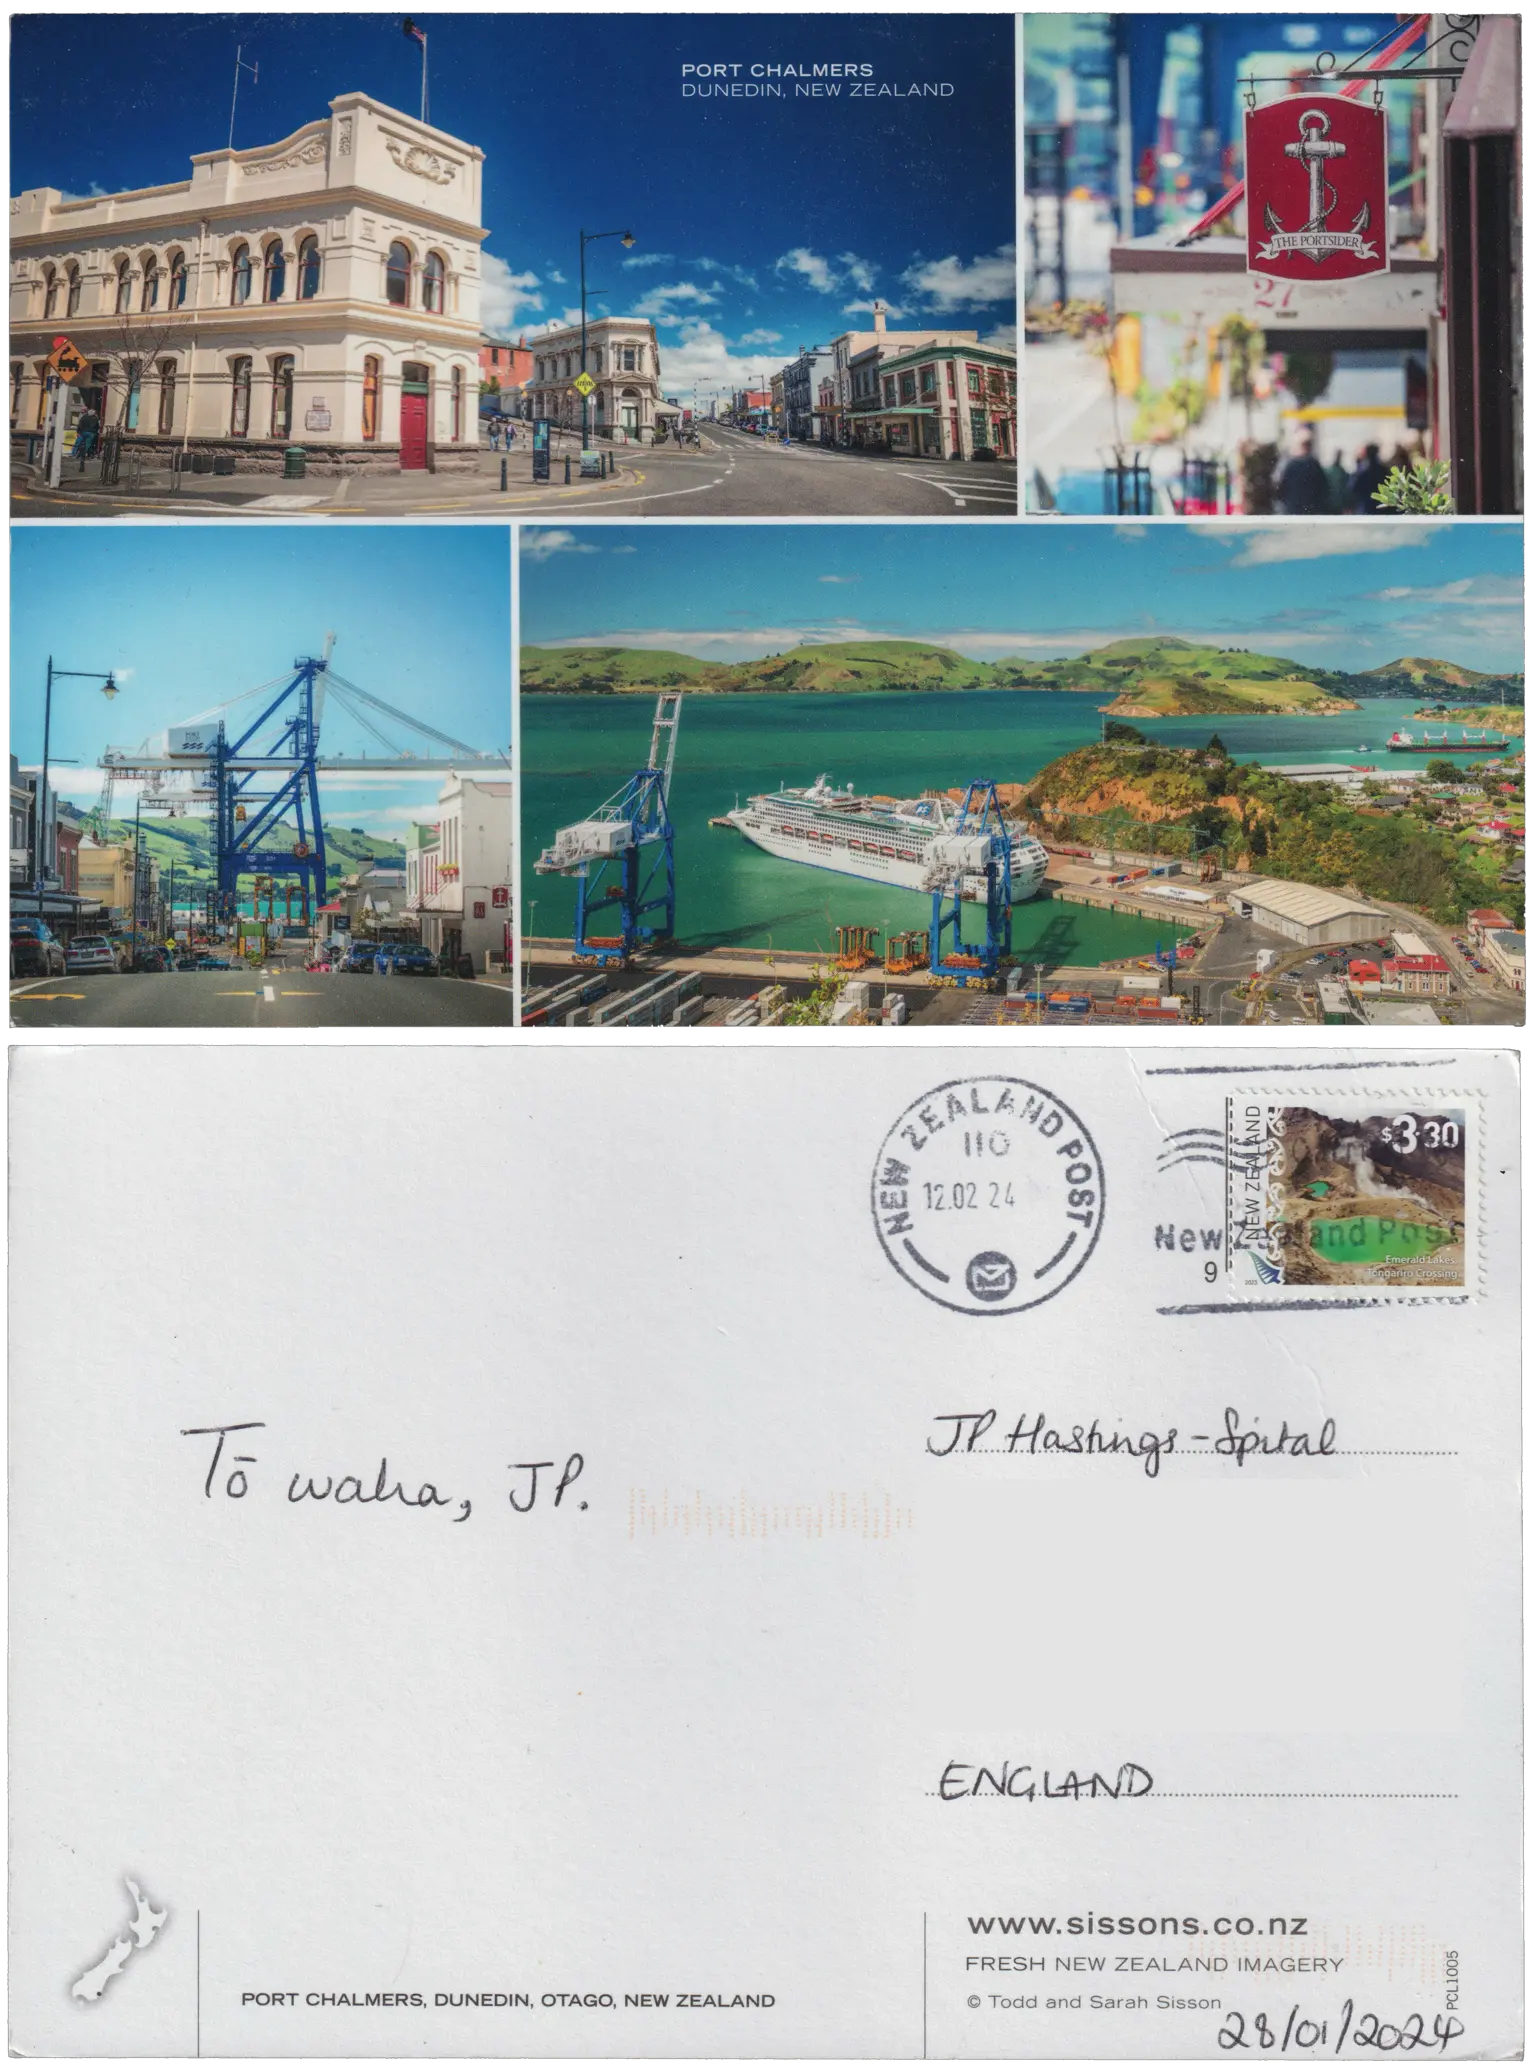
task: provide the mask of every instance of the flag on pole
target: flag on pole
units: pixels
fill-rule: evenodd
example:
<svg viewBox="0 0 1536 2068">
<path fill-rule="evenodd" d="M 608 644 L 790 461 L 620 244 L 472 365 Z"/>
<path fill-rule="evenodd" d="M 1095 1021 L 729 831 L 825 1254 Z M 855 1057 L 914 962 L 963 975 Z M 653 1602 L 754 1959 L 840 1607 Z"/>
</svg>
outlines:
<svg viewBox="0 0 1536 2068">
<path fill-rule="evenodd" d="M 403 23 L 403 30 L 406 37 L 418 41 L 425 49 L 426 41 L 425 33 L 412 18 L 406 17 Z"/>
</svg>

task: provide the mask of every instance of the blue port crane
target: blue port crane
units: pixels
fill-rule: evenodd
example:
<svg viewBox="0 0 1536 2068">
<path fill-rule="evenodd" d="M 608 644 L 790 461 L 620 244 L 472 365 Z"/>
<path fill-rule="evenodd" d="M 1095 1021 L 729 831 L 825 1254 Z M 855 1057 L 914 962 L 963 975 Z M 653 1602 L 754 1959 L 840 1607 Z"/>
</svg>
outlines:
<svg viewBox="0 0 1536 2068">
<path fill-rule="evenodd" d="M 306 922 L 325 904 L 328 873 L 320 788 L 321 776 L 389 770 L 426 773 L 488 768 L 505 775 L 510 756 L 472 747 L 342 677 L 333 668 L 334 634 L 327 634 L 321 654 L 298 656 L 289 669 L 197 717 L 168 726 L 155 744 L 130 750 L 108 749 L 101 758 L 104 780 L 97 821 L 110 822 L 114 784 L 137 782 L 143 809 L 175 816 L 206 815 L 212 820 L 213 880 L 209 896 L 210 916 L 224 923 L 237 916 L 242 877 L 298 879 Z M 328 697 L 383 751 L 358 755 L 321 755 L 321 730 Z M 399 729 L 447 754 L 400 745 Z"/>
<path fill-rule="evenodd" d="M 577 958 L 602 965 L 623 963 L 641 946 L 674 936 L 676 908 L 674 829 L 670 814 L 670 793 L 682 704 L 681 692 L 661 692 L 656 704 L 648 759 L 617 792 L 586 818 L 560 829 L 535 862 L 535 873 L 568 876 L 576 883 L 574 948 Z M 588 926 L 594 915 L 616 913 L 618 932 L 592 933 Z"/>
<path fill-rule="evenodd" d="M 924 887 L 931 889 L 930 970 L 934 977 L 963 986 L 992 983 L 1011 944 L 1012 896 L 1012 839 L 993 780 L 971 780 L 954 819 L 928 846 Z M 982 943 L 966 943 L 961 917 L 968 902 L 983 907 L 985 930 Z M 946 953 L 945 933 L 952 934 L 952 943 Z"/>
</svg>

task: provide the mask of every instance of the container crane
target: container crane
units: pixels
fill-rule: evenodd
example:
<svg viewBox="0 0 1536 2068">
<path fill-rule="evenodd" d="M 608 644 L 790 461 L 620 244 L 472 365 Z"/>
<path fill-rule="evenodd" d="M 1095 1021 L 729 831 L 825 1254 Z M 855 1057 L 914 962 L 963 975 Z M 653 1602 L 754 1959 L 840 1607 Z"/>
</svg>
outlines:
<svg viewBox="0 0 1536 2068">
<path fill-rule="evenodd" d="M 968 786 L 954 821 L 928 848 L 925 886 L 932 892 L 932 915 L 929 936 L 930 973 L 936 978 L 962 986 L 992 983 L 1011 944 L 1012 891 L 1011 886 L 1012 841 L 994 782 L 973 780 Z M 966 901 L 985 905 L 985 940 L 978 946 L 967 946 L 963 938 L 962 915 Z M 984 898 L 965 899 L 966 879 L 985 881 Z M 946 954 L 944 935 L 952 930 L 954 943 Z"/>
<path fill-rule="evenodd" d="M 675 926 L 674 830 L 668 806 L 681 714 L 682 692 L 661 692 L 656 702 L 648 761 L 631 775 L 624 787 L 585 819 L 560 829 L 534 864 L 536 873 L 573 877 L 576 885 L 574 948 L 577 958 L 604 965 L 623 962 L 645 943 L 672 938 Z M 617 907 L 618 934 L 589 933 L 588 922 L 597 911 Z M 647 924 L 649 914 L 661 914 L 658 921 Z"/>
<path fill-rule="evenodd" d="M 321 655 L 297 657 L 290 670 L 194 718 L 170 726 L 151 743 L 134 750 L 107 749 L 101 761 L 105 781 L 97 818 L 110 818 L 115 783 L 137 782 L 143 808 L 175 816 L 193 813 L 211 817 L 214 876 L 209 917 L 225 923 L 237 915 L 241 877 L 296 878 L 306 923 L 326 900 L 327 864 L 319 785 L 321 775 L 397 770 L 422 773 L 489 768 L 504 774 L 510 757 L 473 748 L 339 676 L 331 664 L 336 635 L 327 633 Z M 384 751 L 378 754 L 321 756 L 320 733 L 328 695 Z M 439 749 L 422 753 L 400 745 L 390 730 L 389 722 Z"/>
</svg>

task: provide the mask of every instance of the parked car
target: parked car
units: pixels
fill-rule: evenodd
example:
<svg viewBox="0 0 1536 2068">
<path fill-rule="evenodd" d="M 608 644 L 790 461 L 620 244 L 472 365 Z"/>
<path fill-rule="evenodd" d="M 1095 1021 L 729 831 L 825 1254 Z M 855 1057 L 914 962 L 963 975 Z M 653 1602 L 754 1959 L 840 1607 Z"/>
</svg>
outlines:
<svg viewBox="0 0 1536 2068">
<path fill-rule="evenodd" d="M 69 975 L 95 973 L 119 974 L 120 964 L 113 943 L 106 936 L 77 936 L 65 946 L 65 970 Z"/>
<path fill-rule="evenodd" d="M 134 973 L 167 973 L 171 967 L 165 948 L 152 944 L 142 944 L 132 955 L 131 968 Z"/>
<path fill-rule="evenodd" d="M 368 973 L 372 971 L 377 950 L 376 944 L 369 942 L 355 942 L 348 950 L 339 968 L 348 973 Z"/>
<path fill-rule="evenodd" d="M 64 973 L 66 966 L 65 948 L 44 921 L 13 917 L 11 924 L 10 972 L 12 977 L 48 976 Z"/>
<path fill-rule="evenodd" d="M 381 948 L 374 961 L 374 974 L 397 975 L 437 976 L 438 972 L 437 959 L 430 950 L 416 945 L 399 945 Z"/>
<path fill-rule="evenodd" d="M 197 956 L 194 967 L 199 971 L 210 970 L 227 971 L 233 967 L 229 960 L 208 954 Z"/>
</svg>

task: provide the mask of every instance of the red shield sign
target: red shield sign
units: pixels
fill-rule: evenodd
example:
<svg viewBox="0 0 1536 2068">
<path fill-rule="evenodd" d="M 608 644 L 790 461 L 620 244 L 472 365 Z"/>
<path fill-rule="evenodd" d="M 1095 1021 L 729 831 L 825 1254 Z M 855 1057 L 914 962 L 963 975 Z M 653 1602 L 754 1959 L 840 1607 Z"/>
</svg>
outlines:
<svg viewBox="0 0 1536 2068">
<path fill-rule="evenodd" d="M 1245 127 L 1245 172 L 1249 271 L 1291 280 L 1324 281 L 1358 278 L 1388 270 L 1387 136 L 1385 111 L 1328 93 L 1294 96 L 1248 112 Z"/>
</svg>

